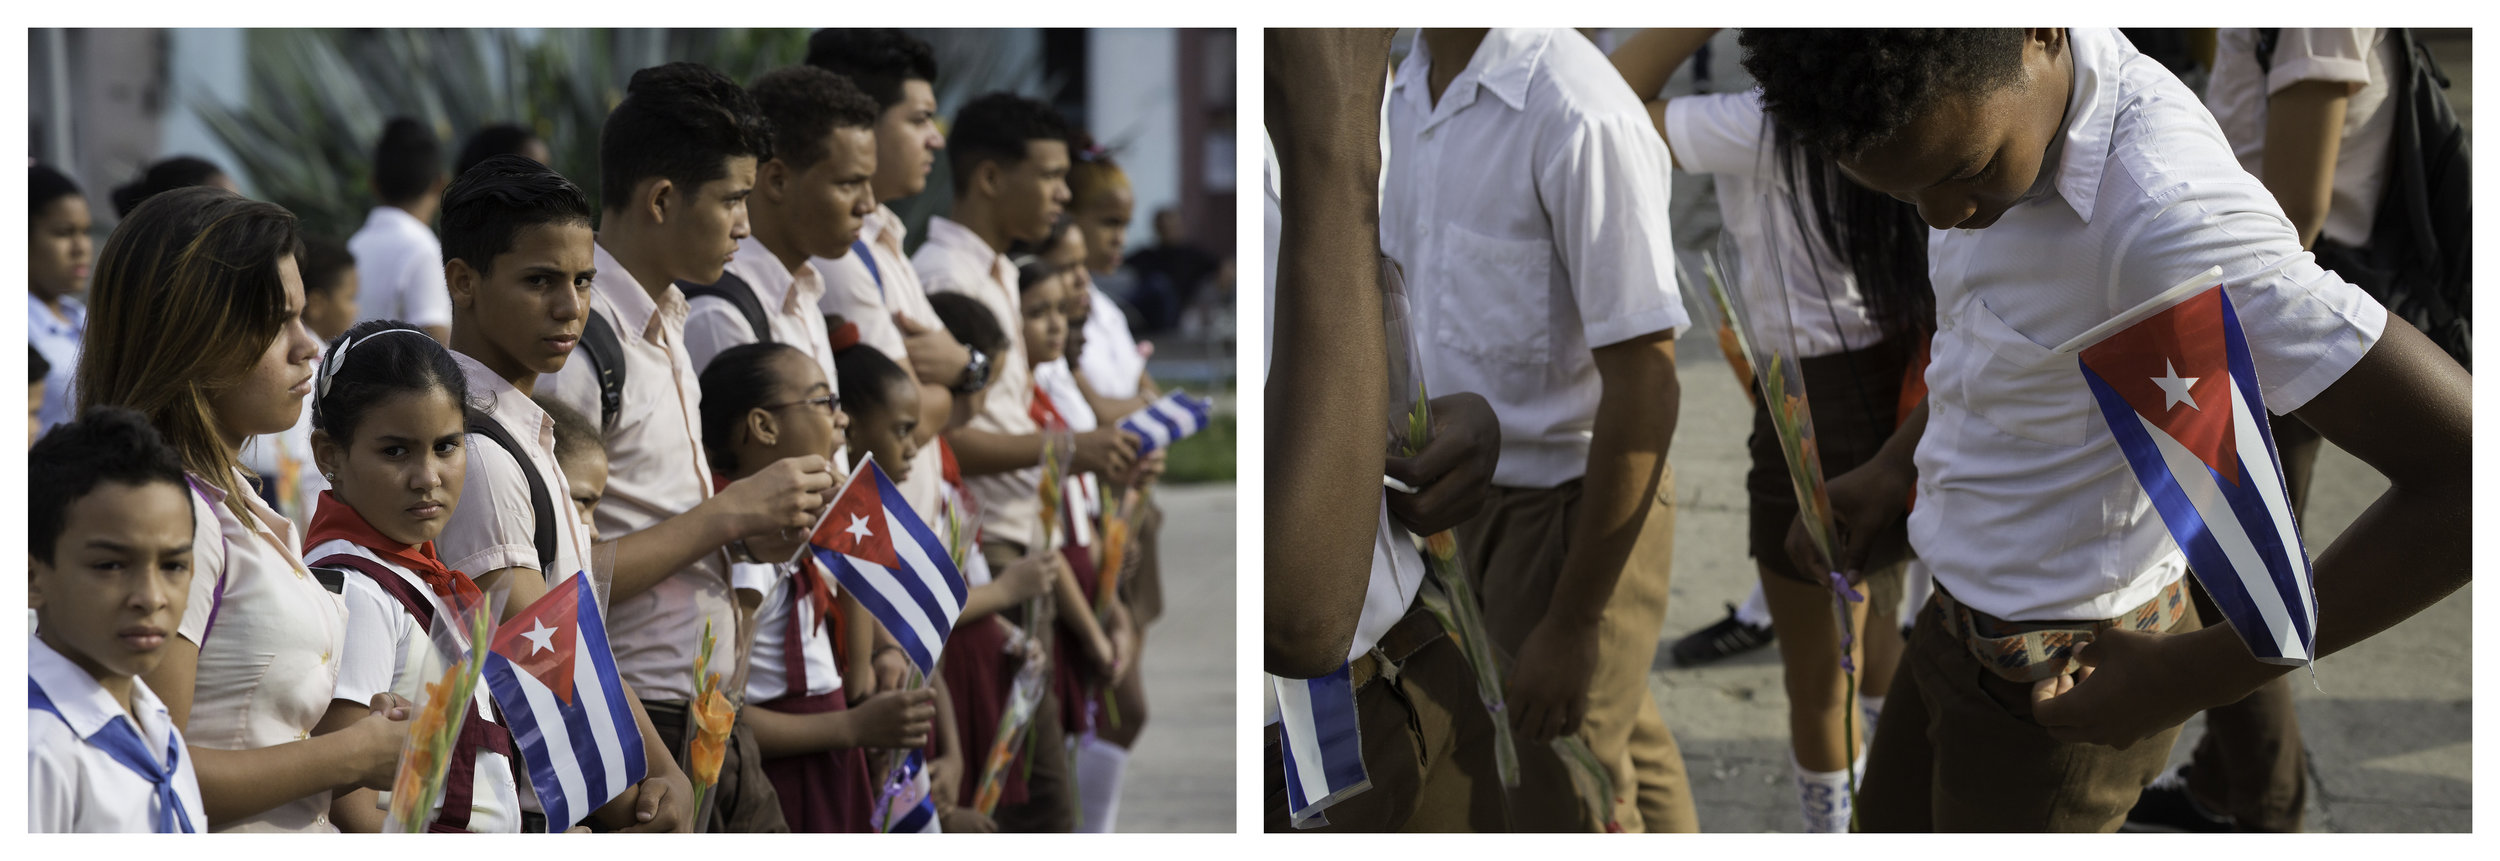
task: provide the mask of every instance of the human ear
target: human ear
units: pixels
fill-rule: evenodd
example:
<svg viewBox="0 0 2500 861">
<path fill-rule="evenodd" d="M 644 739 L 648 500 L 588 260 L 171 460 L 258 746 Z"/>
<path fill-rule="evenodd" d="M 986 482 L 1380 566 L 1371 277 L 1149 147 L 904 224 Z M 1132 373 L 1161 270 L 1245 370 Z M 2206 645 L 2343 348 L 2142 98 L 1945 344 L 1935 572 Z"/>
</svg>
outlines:
<svg viewBox="0 0 2500 861">
<path fill-rule="evenodd" d="M 653 224 L 665 224 L 670 208 L 677 202 L 673 182 L 665 177 L 656 177 L 647 181 L 652 183 L 644 188 L 642 197 L 646 213 Z"/>
<path fill-rule="evenodd" d="M 758 445 L 769 446 L 776 444 L 778 434 L 777 421 L 770 411 L 759 408 L 750 411 L 747 417 L 746 427 L 749 438 Z"/>
<path fill-rule="evenodd" d="M 464 311 L 473 311 L 481 274 L 463 259 L 455 258 L 445 263 L 444 270 L 448 291 L 455 307 Z"/>
<path fill-rule="evenodd" d="M 787 192 L 787 185 L 795 173 L 788 164 L 777 157 L 761 164 L 758 169 L 756 186 L 758 194 L 778 203 Z"/>
<path fill-rule="evenodd" d="M 325 478 L 336 476 L 345 458 L 346 453 L 343 445 L 328 434 L 326 430 L 314 429 L 310 438 L 317 468 Z"/>
<path fill-rule="evenodd" d="M 1004 177 L 1001 165 L 995 161 L 981 161 L 975 169 L 973 178 L 975 190 L 985 196 L 994 197 L 998 195 Z"/>
</svg>

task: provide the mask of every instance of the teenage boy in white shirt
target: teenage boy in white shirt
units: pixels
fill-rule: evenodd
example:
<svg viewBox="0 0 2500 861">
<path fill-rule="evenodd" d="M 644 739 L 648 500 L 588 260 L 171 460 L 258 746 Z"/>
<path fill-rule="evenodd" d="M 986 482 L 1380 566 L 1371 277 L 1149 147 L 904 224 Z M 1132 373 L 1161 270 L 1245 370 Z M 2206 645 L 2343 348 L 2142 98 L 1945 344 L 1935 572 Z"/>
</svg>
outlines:
<svg viewBox="0 0 2500 861">
<path fill-rule="evenodd" d="M 1628 832 L 1698 830 L 1680 755 L 1648 689 L 1648 673 L 1664 622 L 1673 536 L 1672 479 L 1666 464 L 1679 401 L 1673 331 L 1689 322 L 1676 292 L 1668 219 L 1669 157 L 1637 97 L 1594 45 L 1570 30 L 1425 30 L 1396 75 L 1387 98 L 1387 160 L 1380 218 L 1382 251 L 1403 265 L 1414 303 L 1410 318 L 1429 391 L 1483 393 L 1503 425 L 1502 455 L 1486 510 L 1457 529 L 1462 563 L 1480 579 L 1490 637 L 1517 658 L 1508 691 L 1508 714 L 1525 745 L 1580 731 L 1619 789 L 1616 819 Z"/>
<path fill-rule="evenodd" d="M 601 370 L 588 361 L 571 361 L 545 382 L 555 400 L 601 422 L 611 475 L 596 513 L 597 531 L 620 540 L 611 597 L 611 644 L 621 677 L 637 691 L 664 740 L 682 758 L 693 729 L 686 707 L 695 693 L 694 656 L 707 623 L 720 644 L 709 666 L 735 698 L 742 687 L 748 617 L 756 599 L 733 597 L 722 546 L 751 538 L 802 541 L 833 482 L 826 457 L 789 458 L 716 493 L 701 445 L 699 387 L 686 346 L 687 303 L 674 282 L 715 283 L 748 229 L 744 201 L 753 189 L 755 165 L 771 146 L 752 99 L 727 76 L 693 63 L 674 63 L 637 72 L 602 130 L 601 179 L 604 207 L 594 250 L 588 325 L 610 326 L 622 353 L 618 410 L 604 411 Z M 751 732 L 739 727 L 699 828 L 705 831 L 772 831 L 784 827 L 778 803 L 761 771 Z"/>
<path fill-rule="evenodd" d="M 203 832 L 208 823 L 190 753 L 167 707 L 138 676 L 154 669 L 188 604 L 194 515 L 181 461 L 142 416 L 126 409 L 102 408 L 54 429 L 29 451 L 30 604 L 39 622 L 28 640 L 28 829 L 33 832 Z"/>
<path fill-rule="evenodd" d="M 2117 828 L 2142 787 L 2160 772 L 2182 722 L 2196 711 L 2236 701 L 2291 668 L 2259 661 L 2229 628 L 2176 610 L 2186 565 L 2077 376 L 2075 356 L 2050 350 L 2216 265 L 2240 320 L 2268 409 L 2293 415 L 2388 476 L 2392 488 L 2315 559 L 2316 655 L 2325 656 L 2413 615 L 2470 580 L 2470 377 L 2420 334 L 2310 258 L 2273 196 L 2239 166 L 2219 129 L 2184 85 L 2110 29 L 2035 30 L 1747 31 L 1741 40 L 1768 114 L 1863 185 L 1913 203 L 1931 227 L 1930 264 L 1939 315 L 1927 401 L 1873 462 L 1831 480 L 1832 506 L 1849 540 L 1828 570 L 1855 571 L 1880 525 L 1897 520 L 1912 488 L 1909 540 L 1934 572 L 1938 598 L 1921 617 L 1877 730 L 1859 811 L 1863 830 L 2107 830 Z M 2015 681 L 1946 627 L 1981 633 L 2007 621 L 2026 628 L 2102 629 L 2036 682 Z"/>
<path fill-rule="evenodd" d="M 375 146 L 373 189 L 380 203 L 347 244 L 357 262 L 359 321 L 396 320 L 412 324 L 440 342 L 447 340 L 450 323 L 449 300 L 441 266 L 441 245 L 429 225 L 438 210 L 442 193 L 450 178 L 444 168 L 440 143 L 429 128 L 417 120 L 402 117 L 389 120 Z"/>
</svg>

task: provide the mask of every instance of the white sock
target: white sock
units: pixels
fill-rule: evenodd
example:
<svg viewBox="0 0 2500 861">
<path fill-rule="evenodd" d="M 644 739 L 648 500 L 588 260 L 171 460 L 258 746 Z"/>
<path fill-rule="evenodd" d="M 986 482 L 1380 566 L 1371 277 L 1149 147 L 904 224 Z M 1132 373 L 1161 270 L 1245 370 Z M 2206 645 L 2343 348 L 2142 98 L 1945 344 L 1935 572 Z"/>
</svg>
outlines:
<svg viewBox="0 0 2500 861">
<path fill-rule="evenodd" d="M 1800 797 L 1802 823 L 1807 833 L 1848 833 L 1851 817 L 1851 801 L 1849 793 L 1850 772 L 1846 771 L 1812 771 L 1797 763 L 1792 752 L 1792 764 Z"/>
<path fill-rule="evenodd" d="M 1083 820 L 1078 830 L 1082 833 L 1110 833 L 1115 828 L 1123 776 L 1130 753 L 1127 749 L 1088 735 L 1077 745 L 1075 765 L 1082 804 Z"/>
<path fill-rule="evenodd" d="M 1747 599 L 1735 612 L 1735 618 L 1742 623 L 1759 628 L 1768 628 L 1772 623 L 1767 608 L 1766 596 L 1758 579 Z"/>
</svg>

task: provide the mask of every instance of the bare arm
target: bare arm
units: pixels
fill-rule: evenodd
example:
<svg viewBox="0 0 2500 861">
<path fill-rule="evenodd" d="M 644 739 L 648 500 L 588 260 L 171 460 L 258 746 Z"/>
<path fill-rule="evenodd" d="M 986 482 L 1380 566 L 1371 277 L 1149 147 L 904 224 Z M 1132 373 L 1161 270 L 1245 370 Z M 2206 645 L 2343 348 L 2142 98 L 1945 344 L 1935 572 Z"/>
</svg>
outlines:
<svg viewBox="0 0 2500 861">
<path fill-rule="evenodd" d="M 1032 467 L 1040 463 L 1042 437 L 1036 434 L 1012 435 L 965 427 L 949 432 L 947 437 L 954 450 L 962 474 L 967 477 L 999 474 Z"/>
<path fill-rule="evenodd" d="M 2313 247 L 2331 206 L 2334 173 L 2347 106 L 2358 85 L 2341 81 L 2303 80 L 2273 94 L 2268 101 L 2261 180 L 2274 195 L 2294 227 L 2305 250 Z"/>
<path fill-rule="evenodd" d="M 499 615 L 498 624 L 512 619 L 547 593 L 546 578 L 541 571 L 516 566 L 497 570 L 473 579 L 481 590 L 490 594 L 500 587 L 507 587 L 507 600 Z"/>
<path fill-rule="evenodd" d="M 1666 138 L 1664 112 L 1669 99 L 1660 96 L 1660 92 L 1674 72 L 1686 62 L 1717 32 L 1717 28 L 1654 28 L 1644 30 L 1619 45 L 1609 59 L 1635 94 L 1645 102 L 1645 108 L 1662 140 Z M 1676 159 L 1671 145 L 1669 154 L 1677 169 L 1682 169 L 1680 159 Z"/>
<path fill-rule="evenodd" d="M 828 458 L 812 455 L 782 459 L 750 476 L 738 480 L 688 511 L 620 538 L 609 602 L 613 605 L 645 593 L 664 579 L 692 566 L 736 539 L 786 529 L 803 529 L 811 525 L 826 503 L 822 494 L 834 486 Z"/>
<path fill-rule="evenodd" d="M 1661 331 L 1592 351 L 1602 384 L 1580 502 L 1571 527 L 1570 543 L 1546 614 L 1521 645 L 1517 669 L 1512 678 L 1513 722 L 1534 742 L 1574 732 L 1585 711 L 1588 688 L 1595 666 L 1599 622 L 1659 491 L 1680 402 L 1671 332 Z"/>
<path fill-rule="evenodd" d="M 1276 270 L 1274 339 L 1266 396 L 1265 670 L 1278 675 L 1308 679 L 1340 667 L 1361 611 L 1377 529 L 1385 451 L 1386 351 L 1378 252 L 1378 113 L 1385 87 L 1388 33 L 1267 30 L 1268 120 L 1282 174 L 1282 230 Z"/>
</svg>

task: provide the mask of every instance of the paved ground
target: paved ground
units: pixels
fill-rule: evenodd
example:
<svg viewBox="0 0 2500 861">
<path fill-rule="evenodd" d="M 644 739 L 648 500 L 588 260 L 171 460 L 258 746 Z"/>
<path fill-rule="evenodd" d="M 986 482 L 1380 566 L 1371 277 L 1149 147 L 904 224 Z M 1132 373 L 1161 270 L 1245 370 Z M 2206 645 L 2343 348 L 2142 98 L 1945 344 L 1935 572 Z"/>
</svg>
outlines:
<svg viewBox="0 0 2500 861">
<path fill-rule="evenodd" d="M 1158 492 L 1166 517 L 1162 542 L 1166 613 L 1150 630 L 1144 668 L 1151 715 L 1132 757 L 1124 786 L 1118 830 L 1125 832 L 1231 832 L 1235 829 L 1237 688 L 1236 634 L 1237 626 L 1235 492 L 1232 484 L 1171 485 Z"/>
<path fill-rule="evenodd" d="M 1679 508 L 1670 609 L 1652 677 L 1652 689 L 1684 752 L 1706 831 L 1797 831 L 1800 827 L 1788 760 L 1785 699 L 1775 647 L 1702 668 L 1674 668 L 1667 650 L 1675 638 L 1720 619 L 1726 602 L 1742 602 L 1756 575 L 1742 545 L 1746 517 L 1742 485 L 1749 405 L 1714 344 L 1703 338 L 1687 338 L 1678 353 L 1685 404 L 1672 452 Z M 2471 827 L 2472 598 L 2470 586 L 2405 624 L 2317 664 L 2316 687 L 2295 675 L 2296 698 L 2312 763 L 2309 829 L 2315 831 L 2468 831 Z M 2311 549 L 2324 547 L 2387 486 L 2376 472 L 2331 445 L 2320 459 L 2305 537 Z M 2192 723 L 2173 754 L 2183 761 L 2202 727 Z"/>
</svg>

